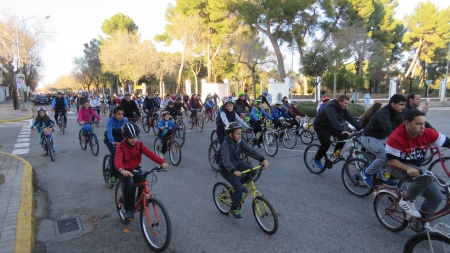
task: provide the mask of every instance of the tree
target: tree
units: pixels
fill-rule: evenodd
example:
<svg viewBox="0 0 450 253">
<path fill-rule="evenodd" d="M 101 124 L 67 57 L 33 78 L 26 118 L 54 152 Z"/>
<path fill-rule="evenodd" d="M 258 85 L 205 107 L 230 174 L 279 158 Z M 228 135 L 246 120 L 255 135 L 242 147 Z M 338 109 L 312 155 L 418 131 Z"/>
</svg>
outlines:
<svg viewBox="0 0 450 253">
<path fill-rule="evenodd" d="M 109 19 L 105 19 L 103 23 L 102 22 L 101 30 L 106 34 L 110 36 L 112 36 L 118 31 L 128 32 L 132 34 L 137 34 L 138 30 L 138 27 L 130 17 L 122 13 L 117 13 Z"/>
<path fill-rule="evenodd" d="M 174 55 L 169 53 L 163 52 L 158 52 L 158 57 L 155 75 L 159 78 L 160 90 L 160 94 L 165 94 L 165 88 L 163 84 L 163 79 L 165 75 L 170 74 L 174 72 L 177 66 L 177 60 L 176 60 Z"/>
<path fill-rule="evenodd" d="M 201 55 L 197 56 L 191 55 L 191 57 L 189 57 L 186 63 L 189 70 L 194 76 L 195 88 L 195 93 L 198 93 L 198 76 L 200 72 L 204 67 L 204 63 L 203 56 Z"/>
<path fill-rule="evenodd" d="M 302 68 L 301 70 L 305 76 L 309 76 L 315 78 L 316 93 L 318 87 L 319 81 L 318 83 L 318 78 L 323 76 L 323 74 L 328 70 L 329 61 L 326 56 L 327 52 L 324 49 L 319 42 L 316 42 L 313 47 L 305 50 L 304 55 L 301 59 Z M 316 100 L 318 99 L 316 95 Z"/>
</svg>

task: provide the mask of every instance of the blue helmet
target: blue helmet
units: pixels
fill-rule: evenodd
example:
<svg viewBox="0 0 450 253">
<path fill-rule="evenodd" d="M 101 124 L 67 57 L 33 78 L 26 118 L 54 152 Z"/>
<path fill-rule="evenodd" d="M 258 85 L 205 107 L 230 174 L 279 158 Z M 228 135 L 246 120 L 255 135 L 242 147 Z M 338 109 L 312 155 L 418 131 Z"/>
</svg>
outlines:
<svg viewBox="0 0 450 253">
<path fill-rule="evenodd" d="M 269 91 L 265 90 L 261 93 L 264 94 L 268 94 L 268 92 Z"/>
</svg>

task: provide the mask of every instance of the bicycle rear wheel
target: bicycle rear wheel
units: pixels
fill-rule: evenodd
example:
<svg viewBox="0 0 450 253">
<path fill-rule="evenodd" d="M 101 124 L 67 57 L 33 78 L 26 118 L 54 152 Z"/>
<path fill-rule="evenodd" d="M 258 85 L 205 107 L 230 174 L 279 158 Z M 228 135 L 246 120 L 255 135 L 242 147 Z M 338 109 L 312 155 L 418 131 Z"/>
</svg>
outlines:
<svg viewBox="0 0 450 253">
<path fill-rule="evenodd" d="M 148 123 L 147 125 L 147 117 L 143 117 L 142 120 L 142 127 L 145 133 L 148 133 L 150 131 L 150 127 Z"/>
<path fill-rule="evenodd" d="M 318 138 L 317 133 L 315 132 L 313 124 L 310 124 L 307 129 L 308 130 L 312 133 L 313 139 L 313 140 L 317 140 Z"/>
<path fill-rule="evenodd" d="M 124 198 L 123 193 L 123 184 L 120 182 L 116 184 L 115 193 L 115 203 L 116 207 L 119 217 L 122 222 L 122 223 L 127 224 L 131 221 L 126 219 L 125 218 L 125 211 L 123 199 Z"/>
<path fill-rule="evenodd" d="M 273 207 L 272 206 L 264 197 L 260 196 L 256 196 L 253 200 L 252 207 L 254 216 L 258 224 L 263 231 L 268 234 L 274 234 L 277 232 L 278 228 L 278 222 L 277 215 Z"/>
<path fill-rule="evenodd" d="M 450 238 L 440 233 L 436 232 L 429 232 L 429 237 L 427 232 L 422 232 L 417 234 L 416 234 L 409 239 L 405 244 L 403 252 L 406 253 L 419 253 L 424 252 L 422 253 L 435 252 L 450 252 Z"/>
<path fill-rule="evenodd" d="M 389 230 L 394 232 L 398 232 L 403 230 L 407 227 L 408 223 L 406 219 L 406 215 L 403 209 L 400 207 L 396 196 L 391 193 L 385 192 L 381 192 L 376 195 L 373 202 L 374 211 L 377 218 L 384 227 Z"/>
<path fill-rule="evenodd" d="M 208 151 L 208 157 L 209 163 L 212 169 L 217 172 L 220 170 L 218 162 L 220 146 L 218 139 L 215 139 L 210 145 Z"/>
<path fill-rule="evenodd" d="M 115 185 L 111 183 L 110 176 L 110 170 L 111 154 L 106 154 L 103 159 L 102 166 L 102 170 L 103 178 L 107 187 L 110 188 L 111 188 Z"/>
<path fill-rule="evenodd" d="M 80 145 L 83 151 L 84 150 L 87 148 L 87 144 L 85 140 L 84 142 L 82 139 L 82 131 L 80 128 L 79 135 L 79 139 Z"/>
<path fill-rule="evenodd" d="M 95 133 L 91 133 L 91 135 L 89 141 L 89 145 L 91 149 L 92 154 L 95 156 L 97 156 L 99 152 L 99 146 L 98 139 Z"/>
<path fill-rule="evenodd" d="M 314 138 L 313 134 L 310 130 L 304 129 L 303 129 L 300 134 L 300 139 L 303 144 L 307 145 L 311 144 L 314 140 Z"/>
<path fill-rule="evenodd" d="M 147 206 L 141 209 L 140 218 L 141 231 L 147 244 L 153 251 L 158 252 L 164 251 L 168 247 L 170 243 L 172 234 L 171 221 L 168 213 L 165 207 L 159 200 L 152 198 L 147 198 Z"/>
<path fill-rule="evenodd" d="M 347 161 L 344 165 L 342 169 L 341 175 L 342 181 L 346 189 L 352 194 L 359 197 L 364 197 L 370 195 L 373 191 L 373 187 L 369 187 L 364 181 L 363 177 L 360 174 L 363 169 L 369 164 L 365 159 L 354 158 Z"/>
<path fill-rule="evenodd" d="M 437 159 L 431 163 L 429 167 L 428 168 L 429 171 L 432 171 L 434 168 L 434 174 L 435 172 L 436 176 L 441 176 L 445 174 L 450 177 L 450 176 L 448 173 L 450 169 L 450 157 L 442 157 L 442 162 L 441 164 L 441 159 Z"/>
<path fill-rule="evenodd" d="M 169 141 L 169 156 L 172 164 L 175 166 L 179 165 L 180 161 L 181 163 L 182 154 L 181 149 L 179 145 L 176 141 L 173 140 L 171 143 Z"/>
<path fill-rule="evenodd" d="M 214 140 L 218 139 L 217 130 L 213 130 L 210 136 L 210 140 L 211 144 Z"/>
<path fill-rule="evenodd" d="M 231 208 L 232 202 L 232 198 L 233 190 L 229 191 L 230 187 L 226 184 L 222 182 L 219 182 L 214 185 L 213 190 L 213 194 L 214 202 L 219 211 L 220 212 L 225 215 L 228 215 Z"/>
<path fill-rule="evenodd" d="M 202 132 L 203 131 L 204 123 L 204 118 L 203 114 L 199 113 L 198 115 L 197 124 L 197 128 L 198 132 Z"/>
<path fill-rule="evenodd" d="M 296 146 L 297 142 L 297 138 L 295 133 L 292 129 L 288 129 L 284 131 L 283 139 L 283 143 L 285 147 L 289 149 L 293 149 Z"/>
<path fill-rule="evenodd" d="M 267 155 L 272 157 L 276 155 L 278 150 L 278 141 L 276 136 L 273 132 L 269 131 L 265 131 L 263 134 L 263 143 L 264 149 L 267 154 Z"/>
<path fill-rule="evenodd" d="M 305 164 L 309 171 L 315 174 L 319 174 L 324 172 L 325 171 L 325 167 L 321 169 L 316 166 L 313 161 L 316 154 L 320 146 L 321 145 L 315 144 L 311 144 L 305 149 L 304 156 L 304 160 Z M 322 165 L 325 165 L 325 155 L 320 161 Z"/>
</svg>

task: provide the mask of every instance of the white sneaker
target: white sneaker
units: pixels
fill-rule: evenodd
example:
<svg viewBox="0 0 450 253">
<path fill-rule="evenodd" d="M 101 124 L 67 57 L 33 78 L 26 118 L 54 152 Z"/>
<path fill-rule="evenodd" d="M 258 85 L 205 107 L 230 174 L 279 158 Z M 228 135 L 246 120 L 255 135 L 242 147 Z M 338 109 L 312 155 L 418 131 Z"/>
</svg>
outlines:
<svg viewBox="0 0 450 253">
<path fill-rule="evenodd" d="M 413 217 L 417 218 L 421 218 L 421 215 L 416 208 L 414 202 L 408 201 L 403 200 L 403 197 L 399 202 L 400 207 L 408 214 Z"/>
</svg>

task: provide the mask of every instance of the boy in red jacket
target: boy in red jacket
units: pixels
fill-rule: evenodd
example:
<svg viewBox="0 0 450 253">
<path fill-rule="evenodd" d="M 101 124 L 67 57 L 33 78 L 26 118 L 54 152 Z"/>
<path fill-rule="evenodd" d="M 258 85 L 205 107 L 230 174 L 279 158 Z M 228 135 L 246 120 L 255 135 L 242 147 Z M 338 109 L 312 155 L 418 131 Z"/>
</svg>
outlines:
<svg viewBox="0 0 450 253">
<path fill-rule="evenodd" d="M 134 210 L 134 205 L 135 187 L 132 179 L 133 175 L 132 170 L 140 170 L 141 154 L 143 154 L 155 162 L 161 165 L 163 169 L 168 169 L 168 164 L 164 162 L 165 161 L 146 147 L 142 142 L 138 140 L 139 132 L 139 127 L 133 122 L 128 122 L 122 126 L 122 133 L 125 138 L 118 146 L 116 150 L 116 154 L 114 158 L 114 163 L 117 170 L 120 174 L 120 179 L 123 185 L 124 207 L 126 212 L 124 216 L 126 220 L 132 220 L 134 217 L 133 208 Z"/>
</svg>

